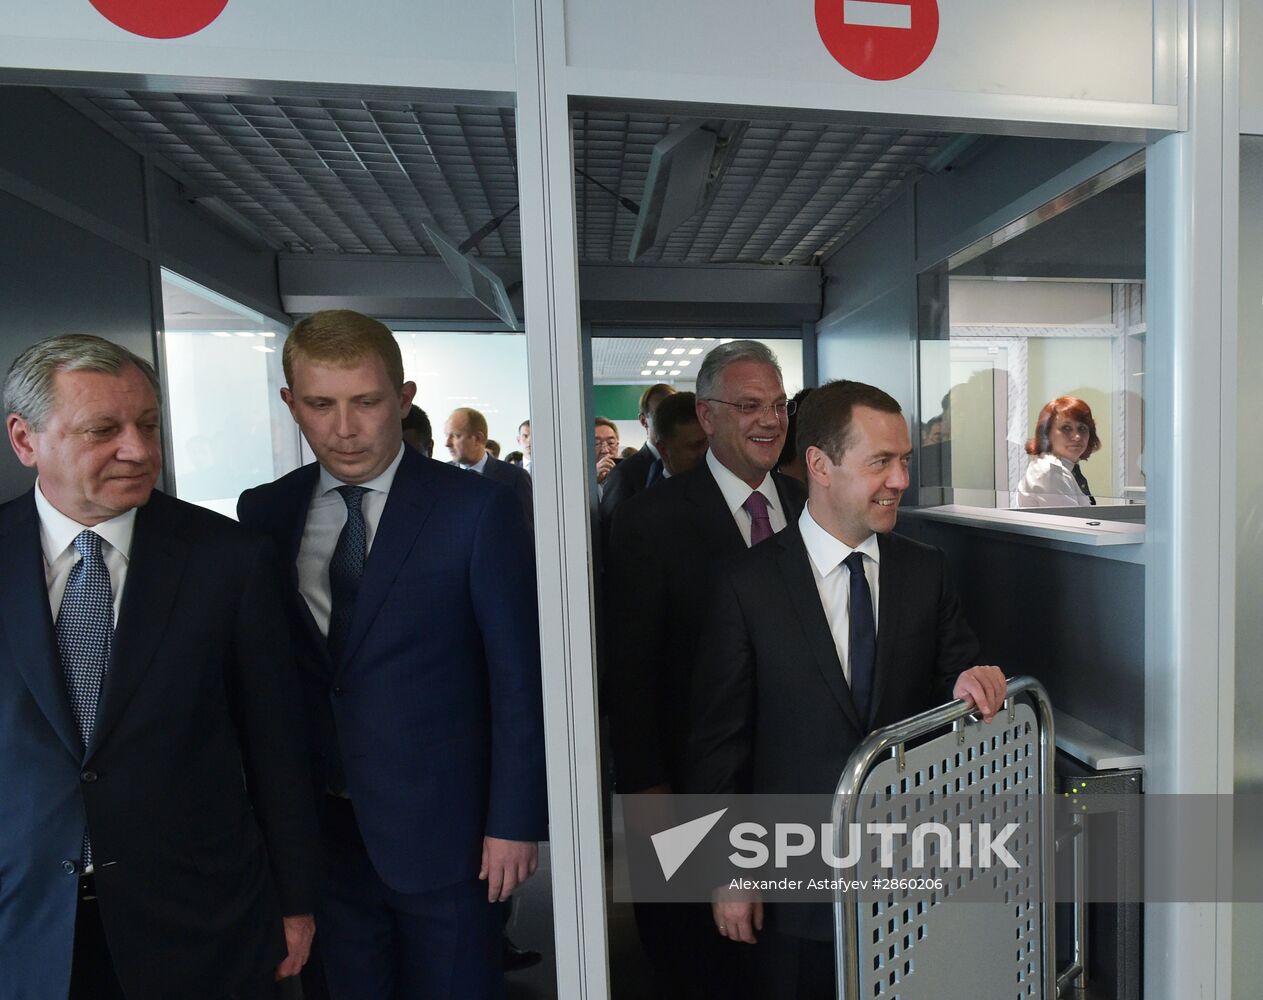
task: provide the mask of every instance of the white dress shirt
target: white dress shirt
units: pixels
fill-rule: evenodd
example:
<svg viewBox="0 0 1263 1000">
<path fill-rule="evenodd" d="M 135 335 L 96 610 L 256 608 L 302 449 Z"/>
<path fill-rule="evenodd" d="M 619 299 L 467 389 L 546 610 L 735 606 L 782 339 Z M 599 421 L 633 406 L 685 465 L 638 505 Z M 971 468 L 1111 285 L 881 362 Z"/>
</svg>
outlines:
<svg viewBox="0 0 1263 1000">
<path fill-rule="evenodd" d="M 297 561 L 299 588 L 322 634 L 327 634 L 332 600 L 329 576 L 329 565 L 340 534 L 347 520 L 347 506 L 337 488 L 344 484 L 322 466 L 309 508 Z M 406 445 L 401 445 L 400 450 L 390 465 L 376 478 L 360 485 L 368 490 L 360 500 L 366 528 L 366 559 L 371 549 L 387 498 Z"/>
<path fill-rule="evenodd" d="M 754 490 L 721 463 L 709 449 L 706 454 L 706 461 L 747 546 L 751 545 L 752 517 L 742 506 Z M 786 527 L 787 520 L 774 482 L 769 472 L 756 489 L 768 499 L 768 514 L 773 533 L 778 533 Z"/>
<path fill-rule="evenodd" d="M 480 475 L 483 474 L 490 452 L 485 451 L 479 461 L 471 465 L 459 462 L 455 463 L 463 469 L 473 471 Z"/>
<path fill-rule="evenodd" d="M 34 495 L 39 521 L 46 580 L 52 617 L 56 621 L 70 572 L 81 557 L 71 543 L 87 527 L 57 510 L 44 496 L 37 479 Z M 103 541 L 101 549 L 112 586 L 114 622 L 116 626 L 126 577 L 136 512 L 134 508 L 123 514 L 90 527 Z"/>
<path fill-rule="evenodd" d="M 842 563 L 855 551 L 863 553 L 865 574 L 872 597 L 874 622 L 879 621 L 880 553 L 877 534 L 871 534 L 853 549 L 821 527 L 811 514 L 809 503 L 800 516 L 798 524 L 806 548 L 820 598 L 846 680 L 850 684 L 849 636 L 850 569 Z"/>
<path fill-rule="evenodd" d="M 1049 453 L 1031 457 L 1026 471 L 1017 491 L 1018 507 L 1058 507 L 1090 505 L 1090 500 L 1082 491 L 1073 475 L 1073 463 Z"/>
</svg>

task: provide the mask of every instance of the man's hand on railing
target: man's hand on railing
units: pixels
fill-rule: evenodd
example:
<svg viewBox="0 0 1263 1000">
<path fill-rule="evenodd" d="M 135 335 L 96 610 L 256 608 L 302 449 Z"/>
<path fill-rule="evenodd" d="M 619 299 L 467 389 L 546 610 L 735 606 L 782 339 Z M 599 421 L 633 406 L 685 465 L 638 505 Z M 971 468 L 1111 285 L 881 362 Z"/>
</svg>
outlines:
<svg viewBox="0 0 1263 1000">
<path fill-rule="evenodd" d="M 1005 701 L 1007 685 L 1005 676 L 999 666 L 989 665 L 982 665 L 969 668 L 960 674 L 953 689 L 953 698 L 971 703 L 987 723 L 991 722 L 995 715 L 1002 707 Z"/>
<path fill-rule="evenodd" d="M 750 944 L 757 943 L 756 932 L 761 931 L 763 926 L 763 903 L 757 892 L 720 887 L 712 893 L 712 912 L 718 932 L 729 940 Z"/>
</svg>

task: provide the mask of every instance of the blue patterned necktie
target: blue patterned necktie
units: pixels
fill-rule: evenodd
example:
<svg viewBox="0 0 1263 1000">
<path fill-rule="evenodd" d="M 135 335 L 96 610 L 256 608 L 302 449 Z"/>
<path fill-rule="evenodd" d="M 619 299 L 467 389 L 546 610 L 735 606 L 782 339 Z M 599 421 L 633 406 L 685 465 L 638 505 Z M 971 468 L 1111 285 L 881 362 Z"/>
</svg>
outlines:
<svg viewBox="0 0 1263 1000">
<path fill-rule="evenodd" d="M 59 657 L 64 674 L 72 710 L 86 753 L 93 732 L 102 683 L 111 658 L 114 629 L 113 614 L 113 593 L 109 573 L 102 556 L 100 536 L 89 530 L 84 530 L 72 542 L 80 557 L 69 574 L 56 621 L 55 633 Z M 91 844 L 85 827 L 83 845 L 83 866 L 91 865 Z"/>
<path fill-rule="evenodd" d="M 362 510 L 362 499 L 368 488 L 344 485 L 337 488 L 347 506 L 347 519 L 337 541 L 330 564 L 331 611 L 327 639 L 328 648 L 335 665 L 339 660 L 353 617 L 356 599 L 366 559 L 367 543 L 367 532 Z"/>
<path fill-rule="evenodd" d="M 843 561 L 849 571 L 850 596 L 849 601 L 849 638 L 850 684 L 853 698 L 862 724 L 866 730 L 870 714 L 876 655 L 876 629 L 871 592 L 864 569 L 864 555 L 856 550 Z"/>
</svg>

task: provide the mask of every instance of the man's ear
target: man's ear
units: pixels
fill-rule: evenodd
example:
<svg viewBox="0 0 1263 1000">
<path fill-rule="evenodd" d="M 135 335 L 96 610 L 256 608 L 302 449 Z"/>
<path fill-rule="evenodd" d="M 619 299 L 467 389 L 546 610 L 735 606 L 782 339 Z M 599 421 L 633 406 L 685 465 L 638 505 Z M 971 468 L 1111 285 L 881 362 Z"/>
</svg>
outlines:
<svg viewBox="0 0 1263 1000">
<path fill-rule="evenodd" d="M 281 387 L 280 392 L 280 396 L 287 406 L 294 420 L 297 422 L 297 416 L 295 411 L 297 401 L 292 391 L 289 387 Z"/>
<path fill-rule="evenodd" d="M 805 452 L 804 459 L 809 481 L 814 481 L 826 488 L 830 485 L 835 467 L 825 452 L 816 446 L 808 446 Z"/>
<path fill-rule="evenodd" d="M 9 441 L 19 461 L 25 466 L 34 468 L 36 464 L 35 447 L 32 439 L 33 431 L 25 419 L 16 414 L 9 414 L 6 423 Z"/>
<path fill-rule="evenodd" d="M 695 411 L 700 425 L 708 438 L 712 437 L 714 433 L 714 426 L 711 411 L 711 406 L 709 402 L 700 398 L 695 401 Z"/>
<path fill-rule="evenodd" d="M 416 383 L 409 381 L 404 383 L 401 389 L 401 419 L 408 414 L 417 391 Z"/>
</svg>

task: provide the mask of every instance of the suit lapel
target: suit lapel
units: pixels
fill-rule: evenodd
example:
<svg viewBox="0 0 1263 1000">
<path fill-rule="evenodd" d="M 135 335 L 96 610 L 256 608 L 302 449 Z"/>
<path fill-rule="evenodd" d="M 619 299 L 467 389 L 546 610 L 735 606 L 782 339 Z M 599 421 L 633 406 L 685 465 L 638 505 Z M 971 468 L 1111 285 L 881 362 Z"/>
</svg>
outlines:
<svg viewBox="0 0 1263 1000">
<path fill-rule="evenodd" d="M 792 524 L 766 544 L 776 544 L 782 547 L 778 559 L 785 586 L 825 683 L 852 725 L 862 734 L 867 732 L 867 728 L 861 724 L 837 652 L 827 618 L 819 597 L 819 593 L 806 549 L 796 524 Z"/>
<path fill-rule="evenodd" d="M 877 645 L 873 696 L 871 705 L 870 720 L 876 717 L 893 668 L 893 651 L 899 628 L 899 615 L 902 604 L 903 576 L 898 558 L 892 551 L 895 546 L 890 535 L 882 534 L 877 537 L 881 557 L 879 569 L 879 605 Z"/>
<path fill-rule="evenodd" d="M 0 578 L 5 580 L 5 599 L 0 602 L 0 613 L 9 642 L 11 660 L 54 730 L 76 760 L 82 760 L 84 749 L 75 725 L 65 681 L 59 665 L 45 576 L 39 521 L 32 491 L 4 508 L 4 526 L 0 531 Z"/>
<path fill-rule="evenodd" d="M 343 670 L 365 637 L 404 561 L 412 550 L 416 537 L 435 504 L 436 487 L 427 469 L 427 459 L 405 447 L 404 456 L 396 472 L 381 519 L 376 530 L 356 600 L 356 605 L 341 662 L 335 665 L 335 675 Z"/>
<path fill-rule="evenodd" d="M 280 515 L 278 537 L 284 539 L 285 548 L 282 553 L 287 571 L 291 593 L 296 603 L 296 611 L 304 629 L 306 642 L 314 649 L 318 664 L 327 678 L 332 672 L 332 665 L 329 660 L 326 641 L 300 589 L 298 570 L 298 559 L 309 509 L 321 468 L 317 462 L 302 468 L 302 474 L 294 478 L 292 490 L 284 497 Z"/>
<path fill-rule="evenodd" d="M 705 541 L 705 549 L 712 557 L 733 557 L 748 548 L 719 486 L 704 460 L 694 471 L 687 474 L 689 478 L 685 492 L 688 499 L 693 506 L 695 528 Z"/>
<path fill-rule="evenodd" d="M 802 512 L 802 506 L 792 494 L 787 482 L 787 477 L 773 471 L 771 475 L 781 503 L 787 526 L 795 523 Z"/>
<path fill-rule="evenodd" d="M 103 684 L 89 751 L 89 756 L 102 744 L 120 717 L 150 665 L 166 627 L 187 562 L 188 545 L 168 507 L 169 499 L 156 491 L 148 503 L 137 511 L 126 578 L 114 640 L 114 651 Z"/>
</svg>

